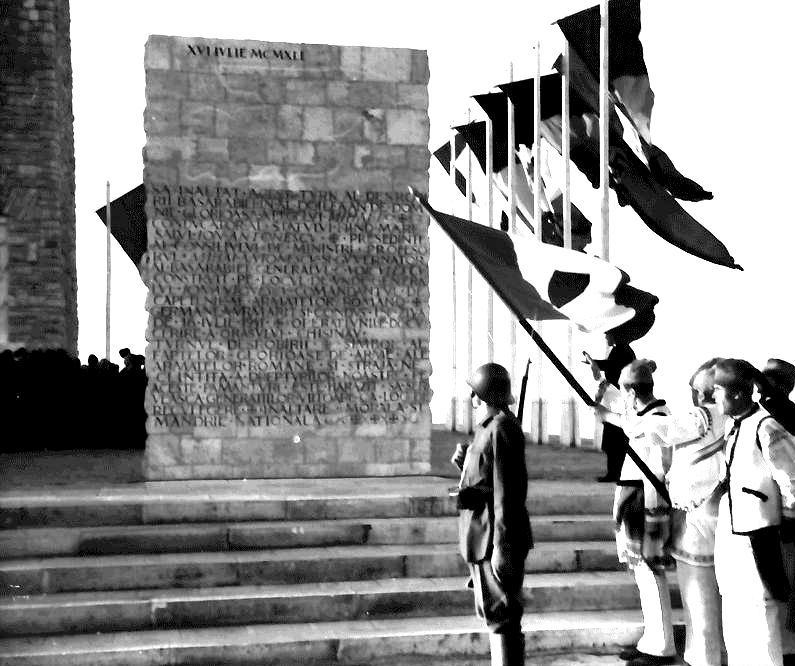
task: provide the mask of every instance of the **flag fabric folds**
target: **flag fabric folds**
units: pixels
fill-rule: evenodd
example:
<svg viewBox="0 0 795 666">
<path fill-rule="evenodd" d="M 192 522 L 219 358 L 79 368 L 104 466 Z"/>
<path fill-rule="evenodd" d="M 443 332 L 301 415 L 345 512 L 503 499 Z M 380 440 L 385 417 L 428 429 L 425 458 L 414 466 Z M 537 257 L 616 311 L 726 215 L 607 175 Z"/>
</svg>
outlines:
<svg viewBox="0 0 795 666">
<path fill-rule="evenodd" d="M 433 154 L 448 174 L 449 174 L 451 166 L 451 150 L 450 142 L 444 142 Z M 455 185 L 466 198 L 467 188 L 466 178 L 456 165 L 454 173 Z M 452 157 L 454 163 L 461 155 L 466 145 L 464 140 L 460 134 L 456 134 L 454 140 L 454 151 L 455 153 Z M 473 202 L 475 200 L 473 193 Z"/>
<path fill-rule="evenodd" d="M 146 196 L 145 186 L 142 184 L 111 202 L 111 233 L 134 264 L 139 267 L 142 256 L 147 250 L 147 219 L 145 210 Z M 104 206 L 95 211 L 103 223 L 107 225 L 106 214 L 106 207 Z"/>
<path fill-rule="evenodd" d="M 640 39 L 641 23 L 640 0 L 610 0 L 609 45 L 609 84 L 616 102 L 628 117 L 639 136 L 641 146 L 653 176 L 676 198 L 691 201 L 699 201 L 713 198 L 712 193 L 705 190 L 697 183 L 681 174 L 664 151 L 652 143 L 650 128 L 651 114 L 654 102 L 654 94 L 651 88 Z M 598 84 L 600 57 L 600 8 L 595 6 L 556 21 L 568 42 L 574 57 L 570 57 L 570 69 L 573 85 L 580 88 L 583 84 L 582 78 L 585 71 Z"/>
<path fill-rule="evenodd" d="M 458 158 L 462 156 L 464 147 L 468 147 L 474 156 L 472 192 L 473 201 L 479 203 L 486 202 L 486 121 L 477 121 L 456 127 L 455 146 Z M 501 218 L 501 228 L 507 231 L 508 217 L 508 172 L 507 123 L 502 122 L 492 133 L 492 144 L 494 171 L 492 175 L 494 186 L 495 206 Z M 518 158 L 514 160 L 514 193 L 518 217 L 531 231 L 535 231 L 534 215 L 534 195 L 531 164 L 524 164 Z M 563 227 L 562 194 L 559 188 L 553 189 L 551 197 L 546 194 L 546 184 L 542 178 L 541 199 L 542 221 L 542 240 L 563 247 Z M 572 203 L 572 246 L 580 252 L 591 240 L 591 223 L 576 206 Z M 433 154 L 449 174 L 450 142 L 446 142 Z M 466 179 L 456 166 L 456 184 L 461 193 L 466 194 Z M 505 106 L 505 96 L 501 95 Z"/>
<path fill-rule="evenodd" d="M 469 171 L 467 161 L 469 154 L 465 150 L 467 145 L 462 134 L 457 132 L 454 139 L 455 154 L 453 168 L 456 188 L 465 198 L 468 184 L 464 171 Z M 488 185 L 484 168 L 479 168 L 477 161 L 473 160 L 472 168 L 471 199 L 473 204 L 480 207 L 486 205 L 488 197 L 487 189 Z M 505 192 L 496 187 L 492 190 L 493 196 L 493 222 L 498 224 L 507 231 L 509 222 L 509 211 L 508 202 Z M 450 142 L 445 142 L 433 154 L 448 175 L 450 171 Z M 517 217 L 526 225 L 532 228 L 531 216 L 520 205 L 517 209 Z"/>
<path fill-rule="evenodd" d="M 722 242 L 692 217 L 657 179 L 649 168 L 623 139 L 621 124 L 617 116 L 612 116 L 610 124 L 610 183 L 621 205 L 630 205 L 646 225 L 663 239 L 694 256 L 727 267 L 740 268 Z M 571 128 L 571 160 L 596 188 L 599 183 L 599 137 L 598 100 L 590 97 L 588 91 L 578 87 L 572 87 L 570 108 Z M 559 153 L 562 149 L 562 118 L 559 100 L 561 81 L 559 73 L 542 76 L 542 135 Z M 527 79 L 498 86 L 514 103 L 517 115 L 533 117 L 533 79 Z M 517 142 L 532 145 L 534 137 L 527 129 L 517 125 Z M 492 114 L 497 106 L 494 100 L 490 100 L 483 110 Z M 545 104 L 543 94 L 545 78 L 551 100 Z"/>
<path fill-rule="evenodd" d="M 516 243 L 504 232 L 434 210 L 422 196 L 414 194 L 419 202 L 442 228 L 475 268 L 518 318 L 538 320 L 570 320 L 582 330 L 592 333 L 610 333 L 619 340 L 629 342 L 645 335 L 654 321 L 654 307 L 658 301 L 657 297 L 629 285 L 629 275 L 603 260 L 582 253 L 538 242 L 532 238 L 516 238 Z"/>
<path fill-rule="evenodd" d="M 542 241 L 563 247 L 563 228 L 562 191 L 558 188 L 550 190 L 542 177 L 541 183 Z M 534 189 L 532 164 L 516 158 L 513 165 L 516 203 L 520 211 L 528 220 L 532 219 L 534 208 Z M 507 121 L 502 123 L 493 123 L 492 144 L 495 182 L 507 200 L 508 163 L 507 148 L 508 140 Z M 468 147 L 472 150 L 482 171 L 486 171 L 486 124 L 483 120 L 454 128 L 464 137 Z M 577 207 L 572 203 L 572 245 L 575 250 L 582 251 L 591 241 L 591 223 Z M 507 103 L 504 95 L 498 95 L 504 98 L 499 108 L 504 109 L 503 118 L 507 117 Z M 522 125 L 523 134 L 527 132 L 526 124 Z M 514 148 L 519 148 L 518 140 Z"/>
</svg>

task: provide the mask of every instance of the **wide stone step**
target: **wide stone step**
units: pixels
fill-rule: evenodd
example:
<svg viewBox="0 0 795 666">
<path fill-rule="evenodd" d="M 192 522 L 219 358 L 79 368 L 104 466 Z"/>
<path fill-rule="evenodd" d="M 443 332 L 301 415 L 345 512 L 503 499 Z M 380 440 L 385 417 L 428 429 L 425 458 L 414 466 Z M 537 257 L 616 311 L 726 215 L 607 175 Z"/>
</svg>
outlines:
<svg viewBox="0 0 795 666">
<path fill-rule="evenodd" d="M 94 554 L 129 554 L 227 551 L 272 548 L 318 547 L 334 545 L 456 543 L 458 538 L 456 517 L 428 517 L 321 520 L 315 521 L 261 521 L 242 523 L 211 523 L 169 524 L 71 528 L 57 527 L 22 529 L 0 531 L 0 558 L 13 558 Z M 534 536 L 537 541 L 585 540 L 610 539 L 613 534 L 613 524 L 609 516 L 558 515 L 554 516 L 534 516 L 532 520 Z"/>
<path fill-rule="evenodd" d="M 54 487 L 27 491 L 16 490 L 0 493 L 0 528 L 131 525 L 170 523 L 195 523 L 257 521 L 291 521 L 331 519 L 447 516 L 456 514 L 454 502 L 447 493 L 454 480 L 441 477 L 390 477 L 374 479 L 277 479 L 263 480 L 151 482 L 92 488 Z M 612 504 L 612 489 L 606 485 L 583 481 L 534 481 L 529 486 L 528 507 L 532 515 L 589 514 L 609 514 Z"/>
<path fill-rule="evenodd" d="M 122 592 L 93 592 L 24 596 L 0 599 L 0 635 L 12 636 L 205 627 L 228 625 L 356 620 L 418 616 L 433 617 L 467 614 L 473 607 L 472 592 L 465 585 L 465 576 L 449 578 L 401 578 L 365 581 L 287 585 L 225 587 L 198 589 L 137 590 Z M 530 574 L 524 579 L 525 612 L 626 609 L 638 607 L 638 597 L 633 578 L 625 572 L 589 572 L 558 574 Z"/>
<path fill-rule="evenodd" d="M 143 666 L 186 664 L 223 666 L 304 664 L 314 666 L 358 666 L 418 664 L 465 664 L 487 659 L 489 640 L 481 622 L 471 615 L 433 618 L 410 618 L 367 621 L 250 625 L 235 627 L 91 634 L 56 637 L 13 638 L 0 640 L 0 662 L 6 666 Z M 526 639 L 526 653 L 532 657 L 551 651 L 618 651 L 620 646 L 634 644 L 642 633 L 642 618 L 639 610 L 527 613 L 523 622 Z M 681 629 L 681 618 L 677 616 L 677 624 Z"/>
<path fill-rule="evenodd" d="M 228 552 L 93 556 L 19 559 L 0 562 L 0 596 L 86 591 L 165 588 L 187 588 L 244 585 L 276 584 L 414 577 L 438 577 L 464 575 L 467 569 L 452 544 L 422 544 L 418 545 L 371 545 Z M 614 543 L 610 541 L 562 542 L 539 542 L 526 559 L 526 572 L 554 572 L 614 570 L 619 568 Z"/>
</svg>

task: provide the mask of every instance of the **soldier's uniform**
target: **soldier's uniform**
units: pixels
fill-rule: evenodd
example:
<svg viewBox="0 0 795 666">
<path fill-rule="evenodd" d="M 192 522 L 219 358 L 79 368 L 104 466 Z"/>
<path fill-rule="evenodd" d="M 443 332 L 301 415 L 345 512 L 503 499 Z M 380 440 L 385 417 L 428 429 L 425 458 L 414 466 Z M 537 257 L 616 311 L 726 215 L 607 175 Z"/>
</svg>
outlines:
<svg viewBox="0 0 795 666">
<path fill-rule="evenodd" d="M 726 460 L 723 487 L 725 491 L 720 503 L 715 549 L 715 567 L 723 608 L 723 630 L 730 666 L 779 666 L 783 663 L 780 624 L 781 605 L 789 597 L 789 585 L 783 565 L 779 527 L 784 517 L 795 517 L 795 439 L 757 403 L 749 402 L 750 406 L 745 412 L 729 418 L 726 424 Z M 752 388 L 742 369 L 749 364 L 736 363 L 716 373 L 715 384 L 750 396 Z"/>
<path fill-rule="evenodd" d="M 492 663 L 514 666 L 524 664 L 524 639 L 521 629 L 521 619 L 523 611 L 522 592 L 525 558 L 533 544 L 526 504 L 527 482 L 524 433 L 519 422 L 507 409 L 510 387 L 508 378 L 508 388 L 500 403 L 501 411 L 483 420 L 478 426 L 464 458 L 458 493 L 460 553 L 469 566 L 477 616 L 484 619 L 491 633 Z M 487 391 L 480 395 L 477 384 L 474 380 L 470 385 L 487 404 L 494 405 Z"/>
</svg>

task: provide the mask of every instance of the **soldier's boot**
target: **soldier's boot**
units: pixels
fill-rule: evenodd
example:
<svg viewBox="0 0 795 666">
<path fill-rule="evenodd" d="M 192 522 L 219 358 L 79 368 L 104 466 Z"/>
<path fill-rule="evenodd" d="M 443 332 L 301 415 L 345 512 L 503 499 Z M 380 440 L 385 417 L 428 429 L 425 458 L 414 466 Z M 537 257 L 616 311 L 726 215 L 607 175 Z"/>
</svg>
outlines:
<svg viewBox="0 0 795 666">
<path fill-rule="evenodd" d="M 524 666 L 525 662 L 525 638 L 523 633 L 519 632 L 511 632 L 509 633 L 490 633 L 490 642 L 491 666 Z"/>
</svg>

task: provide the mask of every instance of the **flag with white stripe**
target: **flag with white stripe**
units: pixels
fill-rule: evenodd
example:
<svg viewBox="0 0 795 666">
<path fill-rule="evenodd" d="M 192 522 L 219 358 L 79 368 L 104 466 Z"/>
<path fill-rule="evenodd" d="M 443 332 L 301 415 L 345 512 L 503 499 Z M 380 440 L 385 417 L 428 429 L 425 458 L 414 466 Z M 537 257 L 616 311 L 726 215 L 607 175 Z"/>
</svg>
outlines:
<svg viewBox="0 0 795 666">
<path fill-rule="evenodd" d="M 570 320 L 582 330 L 591 333 L 611 333 L 617 341 L 628 342 L 639 338 L 647 333 L 654 321 L 654 307 L 659 300 L 656 296 L 629 285 L 629 276 L 618 268 L 600 259 L 578 252 L 539 242 L 531 237 L 516 236 L 514 241 L 507 233 L 437 211 L 420 195 L 415 194 L 417 200 L 448 235 L 469 261 L 518 318 L 537 320 Z"/>
</svg>

